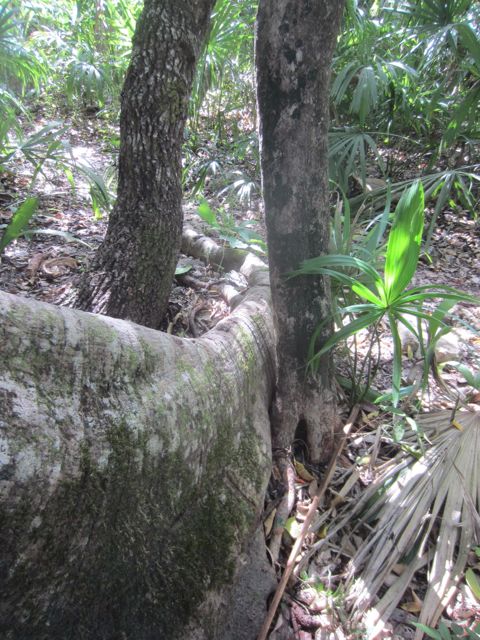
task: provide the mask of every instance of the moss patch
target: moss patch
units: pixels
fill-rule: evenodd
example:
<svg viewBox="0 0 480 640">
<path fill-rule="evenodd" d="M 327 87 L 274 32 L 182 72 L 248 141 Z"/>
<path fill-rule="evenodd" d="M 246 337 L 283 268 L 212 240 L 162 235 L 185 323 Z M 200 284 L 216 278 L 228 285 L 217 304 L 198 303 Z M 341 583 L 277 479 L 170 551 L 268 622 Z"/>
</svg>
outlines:
<svg viewBox="0 0 480 640">
<path fill-rule="evenodd" d="M 234 430 L 228 423 L 220 432 L 215 444 L 207 452 L 204 478 L 198 483 L 177 451 L 155 460 L 149 454 L 145 437 L 133 433 L 123 426 L 109 432 L 108 438 L 112 449 L 107 468 L 101 472 L 94 467 L 86 444 L 81 450 L 81 478 L 62 482 L 40 515 L 30 505 L 3 515 L 0 543 L 5 552 L 0 596 L 4 605 L 0 629 L 8 640 L 104 640 L 153 640 L 182 637 L 183 627 L 191 620 L 207 589 L 218 589 L 231 580 L 238 540 L 244 538 L 254 519 L 254 511 L 225 479 L 226 470 L 246 455 L 244 474 L 256 473 L 253 457 L 243 450 L 232 460 Z M 30 549 L 8 574 L 24 549 Z"/>
</svg>

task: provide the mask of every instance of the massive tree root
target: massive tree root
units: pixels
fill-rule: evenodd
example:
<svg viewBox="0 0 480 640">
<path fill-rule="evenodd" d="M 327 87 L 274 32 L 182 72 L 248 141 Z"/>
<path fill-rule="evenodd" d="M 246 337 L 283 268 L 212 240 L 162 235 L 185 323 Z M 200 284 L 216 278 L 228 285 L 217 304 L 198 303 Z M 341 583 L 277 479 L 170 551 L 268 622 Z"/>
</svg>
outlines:
<svg viewBox="0 0 480 640">
<path fill-rule="evenodd" d="M 274 338 L 266 271 L 256 271 L 251 276 L 249 290 L 231 315 L 198 340 L 181 339 L 120 320 L 57 307 L 0 292 L 0 636 L 12 640 L 67 640 L 254 638 L 264 613 L 258 604 L 271 586 L 268 572 L 263 570 L 257 531 L 270 469 L 271 448 L 268 409 L 274 385 Z M 241 593 L 244 598 L 235 612 L 229 609 Z M 249 553 L 256 555 L 254 572 L 248 562 Z"/>
</svg>

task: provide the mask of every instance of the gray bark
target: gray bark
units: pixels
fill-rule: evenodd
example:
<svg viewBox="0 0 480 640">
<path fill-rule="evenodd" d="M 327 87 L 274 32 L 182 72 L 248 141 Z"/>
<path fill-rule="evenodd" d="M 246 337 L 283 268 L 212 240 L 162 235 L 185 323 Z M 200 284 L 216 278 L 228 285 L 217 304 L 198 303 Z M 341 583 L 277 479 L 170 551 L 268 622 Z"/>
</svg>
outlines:
<svg viewBox="0 0 480 640">
<path fill-rule="evenodd" d="M 256 57 L 261 146 L 262 178 L 268 238 L 270 274 L 277 338 L 278 373 L 272 419 L 274 446 L 282 448 L 290 445 L 297 427 L 302 426 L 306 429 L 311 458 L 317 460 L 325 456 L 333 431 L 335 418 L 329 359 L 325 357 L 317 376 L 307 371 L 308 345 L 317 325 L 330 317 L 329 288 L 322 278 L 298 278 L 286 281 L 286 276 L 304 260 L 327 252 L 329 235 L 329 210 L 327 141 L 330 67 L 343 7 L 342 0 L 311 1 L 260 0 L 257 23 Z M 327 323 L 320 343 L 331 329 Z"/>
<path fill-rule="evenodd" d="M 262 622 L 271 576 L 263 566 L 259 588 L 251 565 L 263 557 L 258 535 L 259 517 L 270 472 L 270 435 L 268 411 L 274 380 L 274 342 L 267 272 L 255 271 L 251 277 L 251 286 L 232 315 L 198 340 L 181 339 L 123 321 L 53 306 L 0 292 L 0 636 L 8 640 L 126 640 L 254 638 Z M 238 584 L 244 599 L 238 601 Z M 236 614 L 230 609 L 237 600 Z"/>
<path fill-rule="evenodd" d="M 98 252 L 91 272 L 85 279 L 78 301 L 78 308 L 104 312 L 111 316 L 128 319 L 153 328 L 159 328 L 166 309 L 180 246 L 183 216 L 181 205 L 181 151 L 184 127 L 196 64 L 206 35 L 214 0 L 146 0 L 135 34 L 131 60 L 122 94 L 120 130 L 119 177 L 117 202 L 110 218 L 106 237 Z"/>
</svg>

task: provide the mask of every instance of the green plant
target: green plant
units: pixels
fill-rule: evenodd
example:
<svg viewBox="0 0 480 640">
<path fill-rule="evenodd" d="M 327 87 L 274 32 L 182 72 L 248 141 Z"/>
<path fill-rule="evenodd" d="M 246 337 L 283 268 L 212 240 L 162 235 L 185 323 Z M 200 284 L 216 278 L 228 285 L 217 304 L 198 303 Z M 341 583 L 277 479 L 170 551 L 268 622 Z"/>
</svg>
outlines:
<svg viewBox="0 0 480 640">
<path fill-rule="evenodd" d="M 477 124 L 476 117 L 480 103 L 480 37 L 470 25 L 466 24 L 462 24 L 457 27 L 459 40 L 470 55 L 470 59 L 465 64 L 467 69 L 466 76 L 468 79 L 468 89 L 460 103 L 455 108 L 451 119 L 444 134 L 443 140 L 446 145 L 452 144 L 462 133 L 462 128 L 465 124 L 467 131 L 472 128 L 475 133 Z"/>
<path fill-rule="evenodd" d="M 369 19 L 365 16 L 361 19 L 356 21 L 353 26 L 343 37 L 338 47 L 334 67 L 336 73 L 331 92 L 334 103 L 338 106 L 348 96 L 350 113 L 357 117 L 361 127 L 365 126 L 367 120 L 382 103 L 394 99 L 394 88 L 413 82 L 417 74 L 414 69 L 400 60 L 390 58 L 392 33 L 388 33 L 384 22 Z M 385 38 L 389 39 L 390 48 L 384 47 Z"/>
<path fill-rule="evenodd" d="M 61 139 L 67 128 L 60 122 L 53 121 L 47 124 L 37 131 L 27 136 L 21 131 L 17 137 L 8 137 L 9 131 L 5 132 L 5 136 L 2 143 L 0 138 L 0 168 L 4 169 L 16 156 L 22 156 L 26 161 L 32 165 L 34 170 L 31 185 L 35 182 L 36 176 L 40 173 L 45 162 L 50 160 L 60 165 L 64 164 L 70 147 Z"/>
<path fill-rule="evenodd" d="M 14 210 L 11 221 L 6 225 L 0 225 L 0 229 L 3 228 L 3 232 L 0 238 L 0 255 L 11 242 L 21 236 L 29 237 L 35 234 L 55 236 L 60 237 L 69 242 L 76 242 L 84 245 L 92 249 L 91 245 L 67 232 L 59 230 L 39 227 L 30 226 L 30 223 L 34 217 L 38 209 L 39 201 L 38 197 L 29 197 Z"/>
<path fill-rule="evenodd" d="M 8 245 L 8 244 L 21 235 L 38 208 L 38 198 L 32 197 L 23 202 L 15 211 L 10 222 L 5 229 L 0 239 L 0 255 Z"/>
<path fill-rule="evenodd" d="M 449 364 L 459 371 L 463 376 L 468 384 L 475 390 L 480 391 L 480 372 L 473 371 L 465 365 L 460 363 L 453 362 Z"/>
<path fill-rule="evenodd" d="M 423 252 L 428 253 L 438 217 L 446 205 L 455 209 L 461 205 L 475 218 L 477 217 L 478 199 L 475 195 L 475 187 L 480 186 L 480 165 L 474 165 L 466 166 L 434 172 L 417 178 L 400 181 L 350 199 L 349 205 L 353 212 L 362 208 L 363 215 L 371 209 L 375 211 L 384 207 L 385 199 L 388 193 L 393 198 L 398 198 L 403 191 L 417 181 L 421 181 L 424 191 L 425 202 L 434 200 L 434 208 L 426 234 L 426 240 Z"/>
<path fill-rule="evenodd" d="M 242 87 L 248 87 L 248 93 L 252 94 L 253 79 L 251 72 L 253 57 L 253 28 L 257 1 L 240 2 L 235 0 L 217 0 L 213 14 L 209 37 L 199 60 L 191 96 L 190 106 L 192 115 L 197 124 L 201 108 L 208 94 L 212 95 L 216 121 L 215 128 L 220 135 L 223 127 L 223 114 L 231 109 L 231 104 L 239 101 Z"/>
<path fill-rule="evenodd" d="M 19 11 L 10 1 L 0 6 L 0 86 L 2 90 L 0 94 L 0 115 L 4 116 L 5 112 L 11 107 L 17 108 L 19 104 L 17 97 L 22 96 L 28 87 L 33 87 L 37 92 L 45 76 L 45 69 L 35 54 L 24 46 L 24 37 L 19 16 Z"/>
<path fill-rule="evenodd" d="M 467 638 L 471 640 L 480 640 L 480 624 L 474 629 L 466 629 L 458 624 L 452 623 L 450 628 L 441 620 L 436 630 L 426 625 L 419 623 L 414 623 L 417 628 L 425 633 L 429 637 L 435 640 L 456 640 L 462 638 Z"/>
<path fill-rule="evenodd" d="M 381 173 L 385 174 L 386 168 L 373 137 L 370 133 L 350 129 L 348 130 L 332 131 L 329 135 L 329 168 L 330 178 L 339 184 L 343 191 L 348 192 L 348 182 L 350 177 L 354 175 L 359 175 L 362 183 L 363 189 L 366 190 L 367 169 L 367 159 L 373 158 Z"/>
<path fill-rule="evenodd" d="M 263 255 L 266 251 L 266 244 L 259 234 L 252 230 L 252 222 L 243 222 L 236 224 L 233 218 L 221 210 L 216 213 L 211 209 L 208 203 L 204 199 L 198 207 L 198 214 L 207 224 L 217 231 L 221 239 L 233 248 L 254 250 L 253 251 Z"/>
<path fill-rule="evenodd" d="M 478 602 L 480 603 L 480 583 L 478 578 L 472 568 L 467 568 L 465 575 L 465 579 L 472 593 Z"/>
<path fill-rule="evenodd" d="M 74 168 L 82 174 L 87 180 L 90 186 L 89 192 L 94 216 L 97 220 L 102 218 L 104 213 L 109 214 L 113 208 L 116 200 L 117 170 L 115 166 L 111 165 L 105 168 L 104 172 L 99 172 L 89 165 L 84 162 L 74 164 Z"/>
<path fill-rule="evenodd" d="M 394 219 L 388 238 L 383 274 L 370 264 L 352 255 L 327 255 L 307 260 L 290 276 L 305 275 L 326 275 L 339 282 L 345 291 L 344 299 L 349 300 L 352 293 L 355 299 L 353 303 L 338 307 L 340 318 L 347 317 L 351 320 L 342 326 L 322 345 L 317 345 L 317 339 L 322 329 L 321 325 L 312 338 L 310 366 L 316 367 L 322 355 L 366 327 L 374 337 L 383 318 L 388 321 L 393 340 L 392 402 L 397 407 L 401 394 L 402 360 L 402 347 L 398 324 L 405 326 L 416 338 L 423 348 L 426 372 L 430 363 L 433 345 L 426 346 L 423 338 L 421 325 L 424 320 L 430 329 L 430 338 L 441 336 L 439 328 L 444 326 L 443 318 L 451 303 L 459 301 L 478 302 L 476 298 L 444 285 L 426 285 L 408 288 L 417 268 L 424 225 L 424 194 L 422 184 L 417 182 L 404 192 L 396 208 Z M 442 300 L 433 313 L 429 313 L 424 307 L 424 303 L 436 299 Z M 417 322 L 411 323 L 410 317 L 416 318 Z"/>
<path fill-rule="evenodd" d="M 49 84 L 52 89 L 66 98 L 70 106 L 102 108 L 106 105 L 118 106 L 120 91 L 129 59 L 136 19 L 141 8 L 140 0 L 129 2 L 122 0 L 103 0 L 99 2 L 90 2 L 63 0 L 53 3 L 43 0 L 26 0 L 22 4 L 21 17 L 28 30 L 30 46 L 41 52 L 44 65 L 49 67 Z"/>
</svg>

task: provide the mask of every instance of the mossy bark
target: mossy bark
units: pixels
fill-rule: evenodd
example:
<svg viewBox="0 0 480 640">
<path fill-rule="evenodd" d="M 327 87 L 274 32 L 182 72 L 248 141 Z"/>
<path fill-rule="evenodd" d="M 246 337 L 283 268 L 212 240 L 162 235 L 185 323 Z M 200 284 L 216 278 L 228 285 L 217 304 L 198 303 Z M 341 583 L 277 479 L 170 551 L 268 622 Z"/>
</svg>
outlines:
<svg viewBox="0 0 480 640">
<path fill-rule="evenodd" d="M 273 333 L 267 286 L 260 284 L 251 288 L 245 299 L 229 318 L 199 340 L 180 339 L 123 321 L 55 307 L 0 292 L 0 635 L 7 640 L 146 640 L 162 638 L 222 638 L 218 611 L 228 612 L 228 596 L 239 561 L 257 527 L 270 467 L 270 452 L 268 408 L 273 386 Z"/>
</svg>

